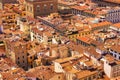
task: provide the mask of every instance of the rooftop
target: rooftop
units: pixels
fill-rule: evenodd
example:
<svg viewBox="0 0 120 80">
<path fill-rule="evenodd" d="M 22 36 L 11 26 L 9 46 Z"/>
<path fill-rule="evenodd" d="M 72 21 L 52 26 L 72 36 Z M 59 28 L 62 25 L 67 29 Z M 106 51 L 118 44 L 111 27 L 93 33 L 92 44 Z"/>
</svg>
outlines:
<svg viewBox="0 0 120 80">
<path fill-rule="evenodd" d="M 112 25 L 113 27 L 120 28 L 120 23 L 117 23 Z"/>
<path fill-rule="evenodd" d="M 38 67 L 31 69 L 28 71 L 27 70 L 27 75 L 31 76 L 32 77 L 36 77 L 40 79 L 42 78 L 47 79 L 49 79 L 53 77 L 55 73 L 52 69 L 52 67 L 43 66 L 39 66 L 41 67 Z"/>
<path fill-rule="evenodd" d="M 61 59 L 57 59 L 53 62 L 57 62 L 61 64 L 64 63 L 74 60 L 78 59 L 84 55 L 81 55 L 83 54 L 71 57 Z"/>
</svg>

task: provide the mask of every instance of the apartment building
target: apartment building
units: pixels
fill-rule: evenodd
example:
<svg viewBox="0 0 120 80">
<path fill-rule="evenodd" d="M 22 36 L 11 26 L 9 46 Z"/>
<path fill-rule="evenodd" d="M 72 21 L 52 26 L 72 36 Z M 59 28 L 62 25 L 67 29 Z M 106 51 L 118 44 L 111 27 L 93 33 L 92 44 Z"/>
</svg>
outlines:
<svg viewBox="0 0 120 80">
<path fill-rule="evenodd" d="M 113 56 L 112 56 L 108 54 L 108 55 L 105 56 L 104 69 L 105 74 L 110 78 L 110 79 L 115 78 L 119 76 L 120 76 L 120 62 L 117 60 L 115 61 Z"/>
<path fill-rule="evenodd" d="M 110 9 L 106 15 L 106 20 L 113 23 L 117 23 L 120 22 L 120 7 L 116 8 L 112 8 L 114 9 L 111 8 L 111 10 Z"/>
<path fill-rule="evenodd" d="M 111 7 L 116 6 L 120 6 L 119 3 L 120 5 L 119 0 L 91 0 L 96 3 L 100 6 L 102 7 L 109 6 L 113 6 Z"/>
<path fill-rule="evenodd" d="M 110 53 L 115 59 L 120 60 L 120 49 L 119 45 L 115 45 L 116 46 L 113 46 L 108 49 Z M 117 43 L 119 44 L 119 42 Z"/>
</svg>

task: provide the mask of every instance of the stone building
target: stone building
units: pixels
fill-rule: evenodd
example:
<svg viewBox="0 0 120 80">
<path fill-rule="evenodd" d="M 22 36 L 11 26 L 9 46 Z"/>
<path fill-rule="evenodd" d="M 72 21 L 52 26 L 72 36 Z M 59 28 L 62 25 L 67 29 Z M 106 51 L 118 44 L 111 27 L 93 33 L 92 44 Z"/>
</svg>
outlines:
<svg viewBox="0 0 120 80">
<path fill-rule="evenodd" d="M 27 62 L 27 51 L 28 43 L 27 43 L 23 41 L 16 41 L 16 39 L 12 40 L 6 40 L 5 42 L 6 48 L 7 54 L 6 52 L 7 58 L 8 56 L 11 60 L 12 58 L 12 61 L 18 65 L 20 67 L 26 70 L 27 70 L 28 67 Z"/>
<path fill-rule="evenodd" d="M 42 15 L 50 15 L 48 14 L 57 12 L 57 0 L 26 0 L 25 3 L 26 7 L 27 15 L 28 16 L 34 17 Z"/>
</svg>

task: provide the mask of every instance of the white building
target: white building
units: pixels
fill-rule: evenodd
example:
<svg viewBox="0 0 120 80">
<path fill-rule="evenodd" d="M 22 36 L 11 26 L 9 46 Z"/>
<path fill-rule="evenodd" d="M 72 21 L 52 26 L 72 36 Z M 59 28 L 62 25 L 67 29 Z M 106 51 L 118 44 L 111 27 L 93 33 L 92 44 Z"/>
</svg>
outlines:
<svg viewBox="0 0 120 80">
<path fill-rule="evenodd" d="M 110 26 L 110 30 L 111 29 L 118 32 L 120 35 L 120 23 L 115 23 L 117 24 L 112 24 L 114 25 Z"/>
<path fill-rule="evenodd" d="M 110 79 L 113 78 L 120 76 L 120 62 L 115 60 L 114 61 L 114 57 L 108 54 L 108 55 L 105 56 L 104 65 L 104 71 L 105 73 Z"/>
<path fill-rule="evenodd" d="M 119 7 L 117 8 L 111 8 L 111 11 L 110 9 L 106 15 L 106 20 L 114 23 L 120 22 L 120 8 Z"/>
<path fill-rule="evenodd" d="M 37 27 L 32 28 L 31 31 L 30 35 L 31 37 L 31 41 L 36 40 L 39 42 L 41 42 L 45 44 L 49 44 L 54 43 L 52 44 L 58 44 L 59 43 L 60 36 L 59 35 L 59 34 L 54 32 L 54 28 L 53 30 L 51 27 L 44 25 L 36 25 Z M 57 43 L 57 42 L 58 42 L 58 43 Z"/>
<path fill-rule="evenodd" d="M 116 46 L 112 46 L 112 47 L 108 49 L 109 52 L 115 59 L 120 60 L 120 45 L 114 45 Z"/>
</svg>

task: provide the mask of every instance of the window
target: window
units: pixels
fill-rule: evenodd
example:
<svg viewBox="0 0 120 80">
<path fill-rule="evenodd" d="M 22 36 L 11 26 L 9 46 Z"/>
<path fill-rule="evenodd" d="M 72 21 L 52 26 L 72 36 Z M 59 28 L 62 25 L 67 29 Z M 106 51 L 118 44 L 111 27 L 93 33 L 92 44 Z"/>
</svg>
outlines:
<svg viewBox="0 0 120 80">
<path fill-rule="evenodd" d="M 118 53 L 116 51 L 113 52 Z"/>
<path fill-rule="evenodd" d="M 31 65 L 31 68 L 33 68 L 33 65 Z"/>
<path fill-rule="evenodd" d="M 24 64 L 24 61 L 23 62 Z"/>
<path fill-rule="evenodd" d="M 47 5 L 45 3 L 44 5 L 44 11 L 48 10 L 47 9 Z"/>
<path fill-rule="evenodd" d="M 29 53 L 27 53 L 27 56 L 29 56 Z"/>
<path fill-rule="evenodd" d="M 53 4 L 50 4 L 50 9 L 53 10 Z"/>
<path fill-rule="evenodd" d="M 36 10 L 38 12 L 40 12 L 40 5 L 37 5 Z"/>
<path fill-rule="evenodd" d="M 114 51 L 112 49 L 109 50 Z"/>
<path fill-rule="evenodd" d="M 30 11 L 32 12 L 32 7 L 30 7 Z"/>
<path fill-rule="evenodd" d="M 25 68 L 25 66 L 22 67 Z"/>
<path fill-rule="evenodd" d="M 24 59 L 24 56 L 23 57 Z"/>
<path fill-rule="evenodd" d="M 19 60 L 18 63 L 19 64 L 20 64 Z"/>
<path fill-rule="evenodd" d="M 96 77 L 96 75 L 94 75 L 93 78 L 94 80 Z"/>
<path fill-rule="evenodd" d="M 19 61 L 19 56 L 18 59 Z"/>
<path fill-rule="evenodd" d="M 32 56 L 29 58 L 32 59 Z"/>
<path fill-rule="evenodd" d="M 58 79 L 60 79 L 60 76 L 58 76 Z"/>
<path fill-rule="evenodd" d="M 116 57 L 116 54 L 114 54 L 114 57 Z"/>
</svg>

